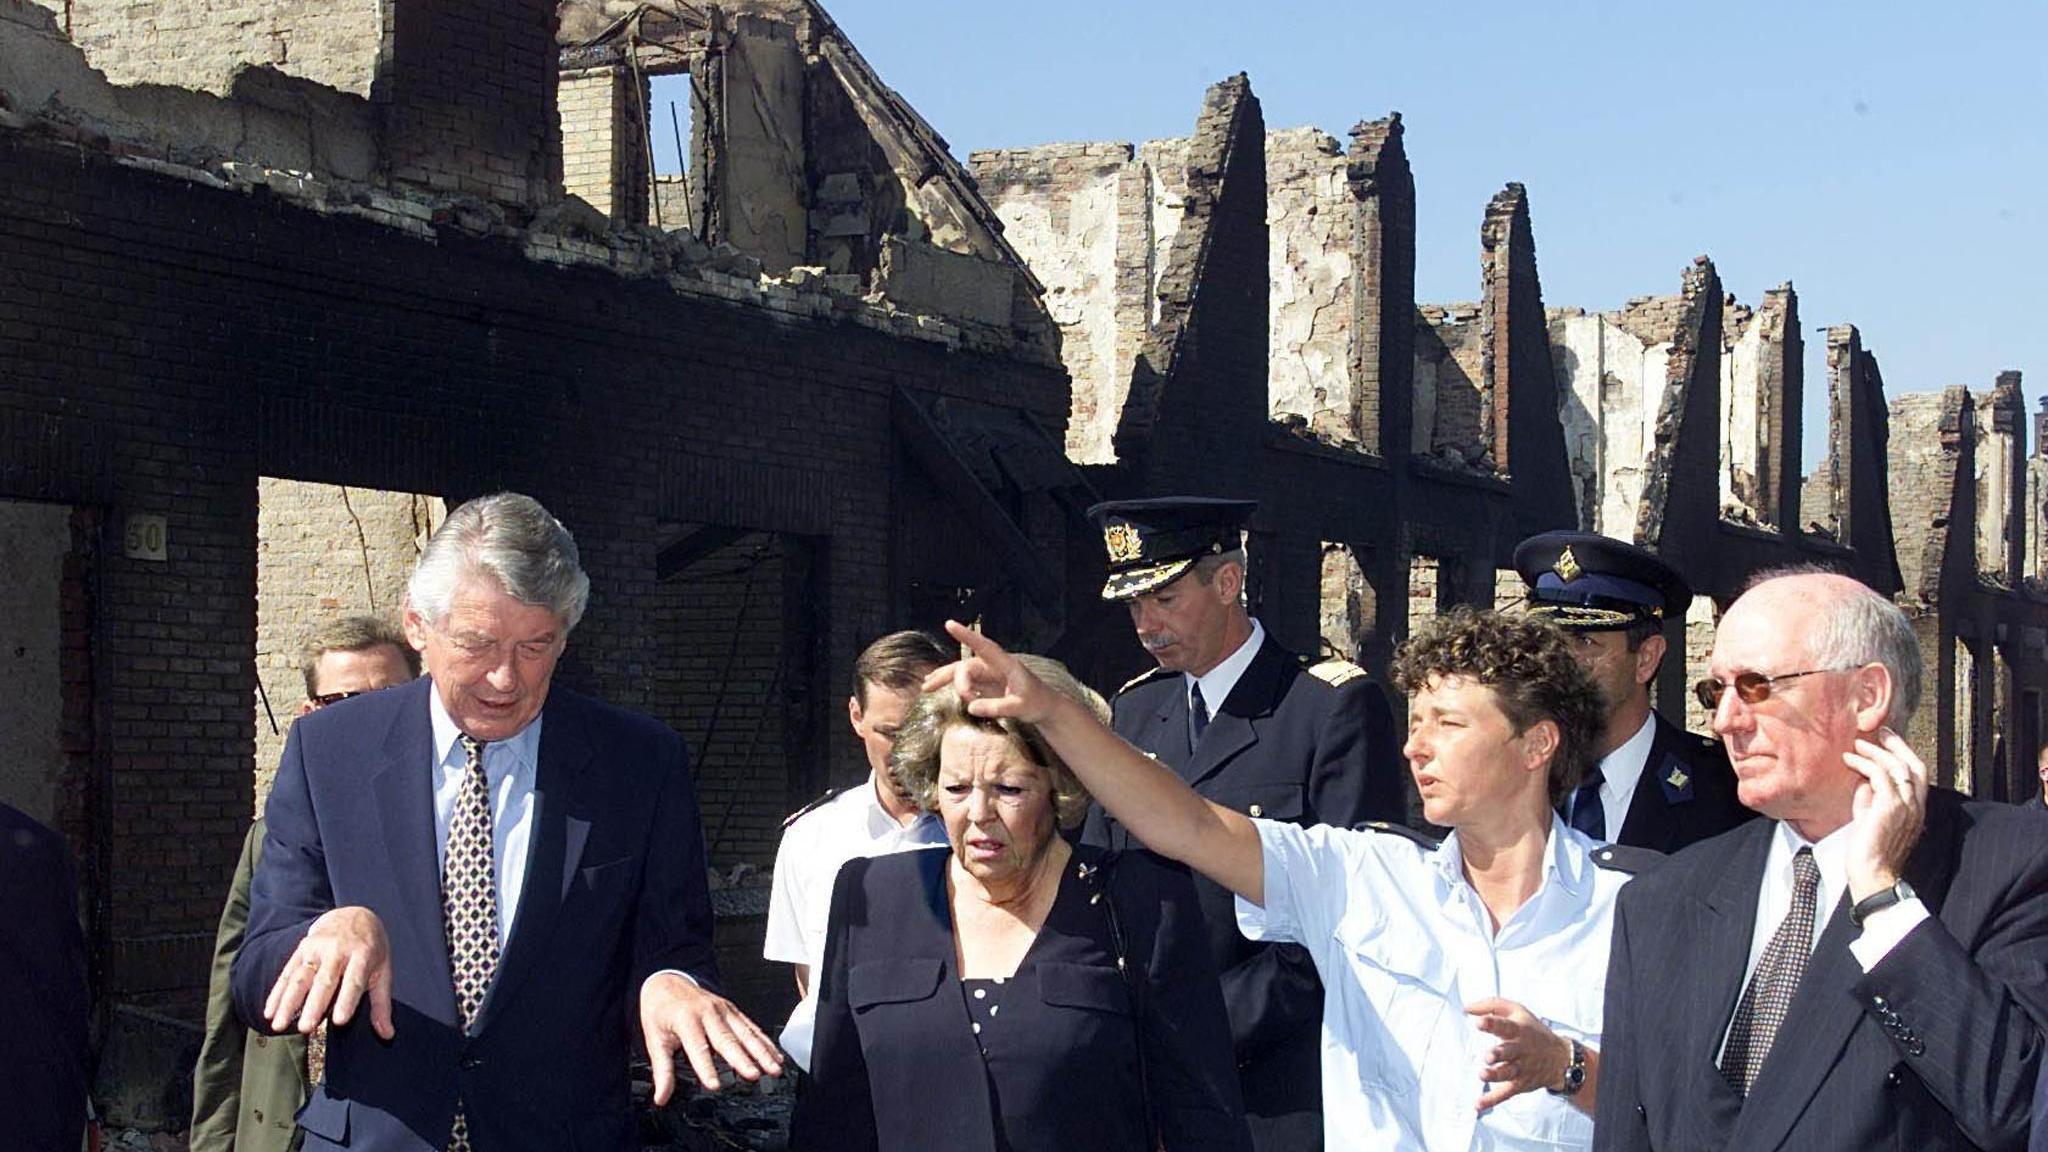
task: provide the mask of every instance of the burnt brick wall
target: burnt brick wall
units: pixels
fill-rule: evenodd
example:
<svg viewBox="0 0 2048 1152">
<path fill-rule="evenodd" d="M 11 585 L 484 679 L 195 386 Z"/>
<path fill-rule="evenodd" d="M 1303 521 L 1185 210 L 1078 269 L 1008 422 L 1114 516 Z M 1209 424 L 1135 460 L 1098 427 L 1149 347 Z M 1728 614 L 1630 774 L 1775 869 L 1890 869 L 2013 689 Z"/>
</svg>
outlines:
<svg viewBox="0 0 2048 1152">
<path fill-rule="evenodd" d="M 1067 384 L 1062 373 L 839 324 L 676 295 L 665 283 L 528 263 L 509 244 L 447 233 L 431 244 L 376 226 L 120 167 L 15 135 L 0 140 L 0 370 L 0 497 L 61 500 L 102 510 L 111 528 L 96 571 L 98 719 L 106 784 L 93 799 L 103 831 L 114 992 L 202 985 L 206 948 L 251 802 L 258 475 L 463 498 L 507 487 L 532 492 L 576 531 L 594 586 L 591 610 L 564 659 L 562 681 L 692 731 L 692 717 L 660 688 L 695 639 L 652 626 L 679 593 L 656 577 L 655 554 L 676 523 L 717 523 L 814 539 L 825 561 L 816 605 L 825 673 L 835 680 L 890 618 L 892 470 L 891 389 L 897 385 L 1024 409 L 1057 434 L 1067 419 Z M 119 526 L 130 512 L 160 513 L 168 524 L 168 562 L 131 561 L 119 552 Z M 826 725 L 813 741 L 840 780 L 859 773 L 857 749 Z M 784 783 L 774 781 L 758 814 L 783 811 Z"/>
<path fill-rule="evenodd" d="M 477 196 L 518 207 L 537 208 L 556 198 L 561 181 L 560 130 L 556 109 L 558 54 L 554 38 L 557 17 L 553 0 L 382 0 L 385 40 L 371 94 L 382 118 L 382 162 L 392 179 L 442 192 Z"/>
</svg>

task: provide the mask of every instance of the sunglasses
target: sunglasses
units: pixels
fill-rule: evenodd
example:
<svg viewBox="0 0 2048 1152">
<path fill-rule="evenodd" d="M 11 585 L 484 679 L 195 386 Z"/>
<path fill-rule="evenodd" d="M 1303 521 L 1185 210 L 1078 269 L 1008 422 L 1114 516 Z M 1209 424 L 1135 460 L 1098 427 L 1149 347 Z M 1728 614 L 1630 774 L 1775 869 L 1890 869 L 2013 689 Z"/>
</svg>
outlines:
<svg viewBox="0 0 2048 1152">
<path fill-rule="evenodd" d="M 1849 670 L 1855 666 L 1839 667 L 1815 669 L 1768 676 L 1753 671 L 1738 673 L 1729 683 L 1710 678 L 1699 681 L 1693 685 L 1693 693 L 1702 706 L 1710 711 L 1717 710 L 1725 692 L 1732 687 L 1743 704 L 1758 705 L 1770 698 L 1776 683 L 1828 672 Z"/>
<path fill-rule="evenodd" d="M 365 694 L 368 690 L 352 690 L 315 695 L 310 698 L 316 708 L 323 708 L 347 699 Z"/>
</svg>

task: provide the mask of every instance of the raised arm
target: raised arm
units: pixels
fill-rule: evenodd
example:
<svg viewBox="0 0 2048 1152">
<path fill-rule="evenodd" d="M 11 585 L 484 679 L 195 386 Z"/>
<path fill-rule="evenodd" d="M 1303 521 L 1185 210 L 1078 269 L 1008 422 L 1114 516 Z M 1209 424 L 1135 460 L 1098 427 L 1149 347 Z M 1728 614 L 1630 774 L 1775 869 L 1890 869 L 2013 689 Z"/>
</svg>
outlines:
<svg viewBox="0 0 2048 1152">
<path fill-rule="evenodd" d="M 933 673 L 924 681 L 927 691 L 951 685 L 974 716 L 1013 719 L 1033 726 L 1100 804 L 1150 850 L 1186 864 L 1254 904 L 1263 904 L 1263 858 L 1258 834 L 1247 817 L 1204 800 L 1168 768 L 1140 752 L 1100 722 L 1080 704 L 1048 688 L 997 643 L 964 625 L 948 620 L 946 628 L 971 654 Z"/>
</svg>

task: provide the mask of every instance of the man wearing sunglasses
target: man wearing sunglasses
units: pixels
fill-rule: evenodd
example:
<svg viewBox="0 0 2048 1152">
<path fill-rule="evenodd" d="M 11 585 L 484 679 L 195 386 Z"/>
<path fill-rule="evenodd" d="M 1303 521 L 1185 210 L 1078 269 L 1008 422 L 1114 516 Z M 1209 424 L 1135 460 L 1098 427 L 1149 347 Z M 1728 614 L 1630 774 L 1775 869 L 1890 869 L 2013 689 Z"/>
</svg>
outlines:
<svg viewBox="0 0 2048 1152">
<path fill-rule="evenodd" d="M 194 1072 L 193 1118 L 189 1138 L 191 1152 L 284 1152 L 298 1145 L 294 1116 L 305 1101 L 311 1086 L 306 1039 L 296 1035 L 271 1037 L 243 1028 L 232 1011 L 229 973 L 247 927 L 251 879 L 263 853 L 265 822 L 258 816 L 247 835 L 220 921 L 211 975 L 205 1035 Z M 418 675 L 418 657 L 395 625 L 372 616 L 347 616 L 322 629 L 305 646 L 300 665 L 307 693 L 300 716 L 367 692 L 410 681 Z"/>
<path fill-rule="evenodd" d="M 1574 658 L 1595 684 L 1603 707 L 1603 726 L 1593 752 L 1597 762 L 1561 808 L 1567 824 L 1594 839 L 1668 853 L 1736 826 L 1754 815 L 1737 800 L 1734 775 L 1718 742 L 1686 731 L 1652 710 L 1650 688 L 1667 653 L 1665 622 L 1683 618 L 1693 593 L 1678 571 L 1645 549 L 1598 534 L 1559 531 L 1531 537 L 1516 548 L 1514 563 L 1527 588 L 1526 611 L 1565 630 Z"/>
<path fill-rule="evenodd" d="M 1802 570 L 1760 580 L 1721 619 L 1701 699 L 1712 701 L 1744 803 L 1767 817 L 1690 847 L 1628 885 L 1618 899 L 1607 990 L 1595 1152 L 1663 1148 L 1791 1149 L 1795 1150 L 2024 1148 L 2048 1019 L 2048 845 L 2035 814 L 1929 787 L 1928 769 L 1903 737 L 1918 701 L 1923 663 L 1913 624 L 1888 600 L 1846 576 Z"/>
</svg>

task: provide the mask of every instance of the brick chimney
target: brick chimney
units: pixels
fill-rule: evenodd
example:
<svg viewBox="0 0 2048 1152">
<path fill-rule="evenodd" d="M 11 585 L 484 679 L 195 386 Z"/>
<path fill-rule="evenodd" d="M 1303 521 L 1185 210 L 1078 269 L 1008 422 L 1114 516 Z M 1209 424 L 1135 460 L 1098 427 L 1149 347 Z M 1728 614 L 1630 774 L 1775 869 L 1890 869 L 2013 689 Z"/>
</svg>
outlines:
<svg viewBox="0 0 2048 1152">
<path fill-rule="evenodd" d="M 556 97 L 556 7 L 553 0 L 382 0 L 384 37 L 372 92 L 382 123 L 381 157 L 389 179 L 443 193 L 474 195 L 516 209 L 535 209 L 560 197 L 561 174 Z"/>
</svg>

